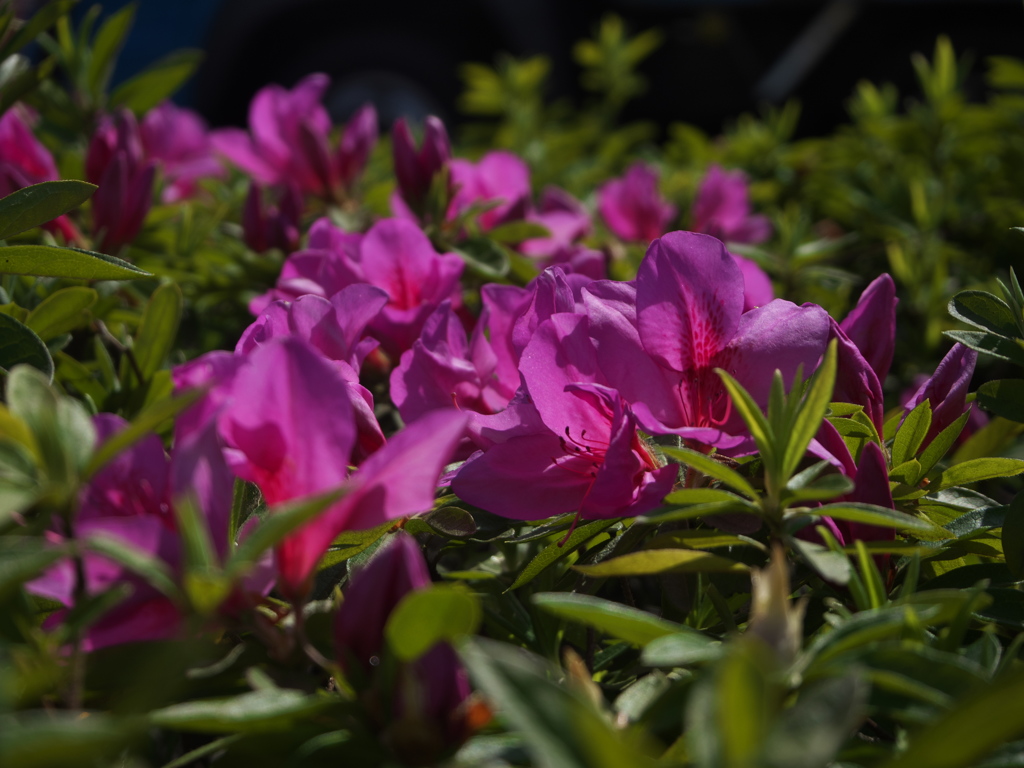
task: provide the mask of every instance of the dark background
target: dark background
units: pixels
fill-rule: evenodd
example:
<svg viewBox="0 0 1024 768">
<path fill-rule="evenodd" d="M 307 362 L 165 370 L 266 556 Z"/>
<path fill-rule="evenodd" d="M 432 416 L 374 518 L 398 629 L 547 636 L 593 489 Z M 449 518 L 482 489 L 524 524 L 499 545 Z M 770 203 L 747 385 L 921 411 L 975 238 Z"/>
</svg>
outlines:
<svg viewBox="0 0 1024 768">
<path fill-rule="evenodd" d="M 288 86 L 310 71 L 324 71 L 332 76 L 333 87 L 325 101 L 335 118 L 342 121 L 365 100 L 375 101 L 385 126 L 402 113 L 418 118 L 434 112 L 450 123 L 459 121 L 456 100 L 463 87 L 456 67 L 466 61 L 492 62 L 499 51 L 519 56 L 542 53 L 552 59 L 551 96 L 581 96 L 571 52 L 574 41 L 592 35 L 604 13 L 615 12 L 625 19 L 632 33 L 658 26 L 666 41 L 642 66 L 651 86 L 647 94 L 629 105 L 625 117 L 651 119 L 664 126 L 679 119 L 713 132 L 743 112 L 796 96 L 804 106 L 799 132 L 806 136 L 826 133 L 845 119 L 845 102 L 859 79 L 896 83 L 903 95 L 917 92 L 909 56 L 917 50 L 931 55 L 937 35 L 949 34 L 957 53 L 972 52 L 975 63 L 968 85 L 972 98 L 984 97 L 985 57 L 992 55 L 1024 56 L 1024 7 L 1019 0 L 441 0 L 359 0 L 143 0 L 115 77 L 124 77 L 176 47 L 202 47 L 207 54 L 199 73 L 177 100 L 201 112 L 212 125 L 245 125 L 249 101 L 259 88 L 273 81 Z M 107 12 L 124 3 L 107 2 Z"/>
</svg>

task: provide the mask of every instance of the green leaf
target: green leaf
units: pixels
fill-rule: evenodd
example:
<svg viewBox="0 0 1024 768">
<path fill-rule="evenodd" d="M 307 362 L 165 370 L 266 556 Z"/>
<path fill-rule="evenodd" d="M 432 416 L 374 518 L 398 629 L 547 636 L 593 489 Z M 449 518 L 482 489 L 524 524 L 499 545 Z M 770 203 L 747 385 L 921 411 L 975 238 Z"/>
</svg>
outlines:
<svg viewBox="0 0 1024 768">
<path fill-rule="evenodd" d="M 61 17 L 68 13 L 77 0 L 51 0 L 40 8 L 19 30 L 0 47 L 0 60 L 4 59 L 32 43 L 44 31 L 51 26 Z"/>
<path fill-rule="evenodd" d="M 1016 459 L 997 457 L 988 457 L 968 461 L 951 466 L 932 479 L 929 490 L 933 492 L 947 488 L 995 478 L 1013 476 L 1024 472 L 1024 461 Z"/>
<path fill-rule="evenodd" d="M 551 236 L 550 229 L 538 223 L 525 220 L 517 220 L 500 225 L 488 231 L 487 236 L 500 243 L 507 244 L 517 244 L 529 239 L 538 238 L 546 238 Z"/>
<path fill-rule="evenodd" d="M 932 417 L 930 402 L 926 399 L 911 411 L 897 431 L 894 440 L 892 450 L 892 465 L 897 466 L 915 457 L 918 449 L 923 442 L 931 425 Z"/>
<path fill-rule="evenodd" d="M 112 280 L 135 279 L 152 276 L 151 274 L 115 257 L 76 248 L 41 245 L 17 245 L 0 247 L 0 273 L 89 280 Z"/>
<path fill-rule="evenodd" d="M 98 300 L 98 294 L 94 289 L 82 286 L 73 286 L 55 291 L 29 313 L 24 323 L 44 341 L 54 338 L 72 330 L 81 324 L 88 317 L 86 312 Z"/>
<path fill-rule="evenodd" d="M 726 466 L 709 455 L 681 447 L 677 448 L 659 446 L 659 450 L 668 457 L 678 462 L 694 468 L 707 476 L 720 481 L 743 494 L 753 501 L 757 501 L 759 496 L 757 492 L 753 487 L 742 475 Z"/>
<path fill-rule="evenodd" d="M 0 239 L 6 240 L 19 233 L 42 225 L 79 206 L 87 200 L 97 189 L 96 185 L 76 180 L 61 180 L 44 182 L 19 189 L 0 200 Z"/>
<path fill-rule="evenodd" d="M 459 653 L 475 684 L 495 706 L 500 707 L 501 714 L 522 737 L 529 750 L 534 764 L 539 768 L 590 768 L 591 764 L 585 757 L 586 751 L 572 725 L 572 712 L 583 704 L 567 690 L 555 684 L 553 672 L 540 658 L 504 643 L 482 638 L 475 638 L 460 645 Z"/>
<path fill-rule="evenodd" d="M 280 505 L 274 508 L 249 534 L 236 548 L 228 563 L 227 570 L 229 576 L 236 580 L 250 570 L 264 552 L 276 546 L 294 531 L 342 499 L 350 491 L 347 486 L 332 491 Z"/>
<path fill-rule="evenodd" d="M 108 765 L 115 761 L 117 753 L 127 746 L 135 731 L 133 720 L 121 720 L 100 712 L 48 711 L 32 711 L 0 716 L 0 764 L 6 768 L 63 768 L 69 765 Z"/>
<path fill-rule="evenodd" d="M 155 290 L 146 306 L 133 346 L 135 357 L 144 380 L 149 380 L 160 367 L 173 348 L 181 318 L 183 306 L 183 297 L 180 289 L 175 283 L 165 283 Z"/>
<path fill-rule="evenodd" d="M 669 505 L 681 505 L 702 504 L 718 502 L 747 503 L 745 499 L 731 492 L 719 489 L 709 488 L 685 488 L 680 490 L 674 491 L 665 497 L 664 504 Z"/>
<path fill-rule="evenodd" d="M 826 501 L 851 492 L 855 488 L 852 480 L 844 475 L 834 473 L 827 475 L 796 489 L 791 489 L 788 485 L 783 496 L 784 502 L 788 505 L 799 502 L 810 501 Z"/>
<path fill-rule="evenodd" d="M 121 106 L 126 107 L 138 115 L 142 115 L 172 95 L 188 80 L 200 63 L 203 57 L 202 51 L 194 49 L 181 49 L 167 55 L 148 67 L 140 73 L 119 85 L 113 92 L 110 99 L 111 106 Z"/>
<path fill-rule="evenodd" d="M 160 400 L 144 409 L 128 426 L 110 437 L 101 444 L 92 456 L 85 470 L 85 479 L 90 478 L 120 453 L 126 450 L 144 437 L 154 432 L 164 423 L 189 407 L 205 394 L 202 390 L 190 390 L 176 397 Z"/>
<path fill-rule="evenodd" d="M 24 583 L 30 581 L 67 554 L 65 547 L 46 544 L 41 538 L 11 535 L 0 538 L 0 604 L 4 603 L 14 591 L 21 587 Z"/>
<path fill-rule="evenodd" d="M 444 641 L 451 642 L 476 633 L 482 618 L 482 611 L 478 597 L 459 584 L 437 584 L 426 588 L 413 591 L 405 595 L 392 612 L 385 626 L 384 635 L 389 645 L 399 659 L 408 662 L 419 658 L 438 643 Z"/>
<path fill-rule="evenodd" d="M 1007 567 L 1017 578 L 1024 578 L 1024 492 L 1019 492 L 1009 506 L 1002 530 L 1002 547 Z"/>
<path fill-rule="evenodd" d="M 641 661 L 644 665 L 652 667 L 677 667 L 694 665 L 716 660 L 722 655 L 723 647 L 721 642 L 696 632 L 685 632 L 677 634 L 666 635 L 653 640 L 645 646 L 641 655 Z"/>
<path fill-rule="evenodd" d="M 353 558 L 369 549 L 395 527 L 395 521 L 389 520 L 372 529 L 353 531 L 345 531 L 335 538 L 326 554 L 321 558 L 320 565 L 321 570 L 328 568 Z"/>
<path fill-rule="evenodd" d="M 739 572 L 744 572 L 748 570 L 747 566 L 739 562 L 698 550 L 658 548 L 631 553 L 593 565 L 574 566 L 575 570 L 594 577 L 636 576 L 666 573 Z"/>
<path fill-rule="evenodd" d="M 510 267 L 510 261 L 507 251 L 498 243 L 487 237 L 470 238 L 462 242 L 455 252 L 465 261 L 467 266 L 473 273 L 491 281 L 500 281 L 507 275 Z"/>
<path fill-rule="evenodd" d="M 642 647 L 658 637 L 690 631 L 687 627 L 656 617 L 649 613 L 611 601 L 583 594 L 551 592 L 534 594 L 530 600 L 537 606 L 562 618 L 579 622 L 617 638 Z"/>
<path fill-rule="evenodd" d="M 918 459 L 920 466 L 920 473 L 914 482 L 918 483 L 924 475 L 931 471 L 953 445 L 962 432 L 970 416 L 970 408 L 952 423 L 935 436 L 926 448 L 921 453 Z"/>
<path fill-rule="evenodd" d="M 615 523 L 615 520 L 598 520 L 578 526 L 564 543 L 560 541 L 551 544 L 535 556 L 519 574 L 508 591 L 515 590 L 531 581 L 544 570 L 555 563 L 567 557 L 594 537 L 598 535 Z"/>
<path fill-rule="evenodd" d="M 1004 336 L 1012 338 L 1018 334 L 1017 323 L 1009 306 L 1001 299 L 985 291 L 970 290 L 957 293 L 948 304 L 948 312 L 956 318 L 976 327 Z"/>
<path fill-rule="evenodd" d="M 892 528 L 898 531 L 927 534 L 935 534 L 937 529 L 931 522 L 888 508 L 862 503 L 845 502 L 830 504 L 815 508 L 804 508 L 801 512 L 814 516 L 828 516 L 838 519 Z"/>
<path fill-rule="evenodd" d="M 782 476 L 779 480 L 787 482 L 803 458 L 811 441 L 818 430 L 829 406 L 835 382 L 837 366 L 836 342 L 832 341 L 829 345 L 821 364 L 813 375 L 788 434 L 781 467 Z M 796 396 L 792 391 L 789 398 Z"/>
<path fill-rule="evenodd" d="M 436 532 L 448 537 L 457 538 L 467 538 L 476 534 L 478 529 L 476 522 L 469 512 L 459 507 L 451 506 L 443 506 L 428 513 L 421 518 Z"/>
<path fill-rule="evenodd" d="M 95 95 L 102 94 L 106 89 L 118 55 L 133 24 L 137 5 L 131 3 L 108 17 L 100 27 L 93 41 L 87 77 L 90 91 Z"/>
<path fill-rule="evenodd" d="M 965 700 L 958 701 L 957 706 L 917 732 L 911 734 L 906 749 L 890 760 L 882 764 L 882 768 L 917 768 L 922 765 L 931 768 L 958 768 L 975 764 L 984 756 L 1006 742 L 1024 734 L 1024 709 L 1019 705 L 1024 693 L 1024 670 L 1018 669 L 995 680 Z"/>
<path fill-rule="evenodd" d="M 835 584 L 845 585 L 851 581 L 852 569 L 849 560 L 843 553 L 831 550 L 827 547 L 817 543 L 792 537 L 788 537 L 786 541 L 789 546 L 798 553 L 811 568 L 823 578 Z"/>
<path fill-rule="evenodd" d="M 1024 366 L 1024 346 L 1019 340 L 1007 338 L 986 332 L 976 331 L 946 331 L 944 335 L 972 349 Z"/>
<path fill-rule="evenodd" d="M 114 536 L 98 533 L 93 533 L 83 540 L 83 545 L 88 549 L 116 562 L 142 577 L 151 585 L 164 594 L 173 599 L 180 595 L 171 569 L 165 562 L 154 555 Z"/>
<path fill-rule="evenodd" d="M 1024 422 L 1024 380 L 1016 379 L 1004 379 L 985 382 L 977 391 L 977 402 L 985 409 L 999 416 L 1018 422 Z"/>
<path fill-rule="evenodd" d="M 775 443 L 776 438 L 763 412 L 747 391 L 728 372 L 716 368 L 716 372 L 722 380 L 734 407 L 743 419 L 758 447 L 766 464 L 771 464 L 777 451 Z"/>
<path fill-rule="evenodd" d="M 207 733 L 252 733 L 289 730 L 298 722 L 305 721 L 337 703 L 337 698 L 321 695 L 311 695 L 295 690 L 272 688 L 245 693 L 237 696 L 184 702 L 151 712 L 148 719 L 153 726 L 181 731 Z"/>
<path fill-rule="evenodd" d="M 20 364 L 30 365 L 45 375 L 48 381 L 52 380 L 54 370 L 53 361 L 43 340 L 27 326 L 5 314 L 0 314 L 0 369 L 8 371 Z"/>
<path fill-rule="evenodd" d="M 700 529 L 696 530 L 684 530 L 658 535 L 647 542 L 644 549 L 671 548 L 710 549 L 722 547 L 743 546 L 758 546 L 759 542 L 747 538 L 725 533 L 714 529 Z"/>
<path fill-rule="evenodd" d="M 813 768 L 833 764 L 840 749 L 866 716 L 869 687 L 861 674 L 854 672 L 840 677 L 826 679 L 811 684 L 803 688 L 795 705 L 783 711 L 779 719 L 771 728 L 765 744 L 765 768 Z"/>
</svg>

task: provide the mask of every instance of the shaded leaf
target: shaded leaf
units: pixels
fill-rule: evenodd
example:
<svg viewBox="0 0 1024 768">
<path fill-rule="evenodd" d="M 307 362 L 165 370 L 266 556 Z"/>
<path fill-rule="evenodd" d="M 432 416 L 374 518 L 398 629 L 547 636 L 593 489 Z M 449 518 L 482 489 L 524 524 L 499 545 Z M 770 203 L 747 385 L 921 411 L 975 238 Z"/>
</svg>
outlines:
<svg viewBox="0 0 1024 768">
<path fill-rule="evenodd" d="M 0 239 L 5 240 L 19 233 L 33 228 L 50 221 L 84 203 L 97 189 L 96 185 L 77 180 L 46 181 L 19 189 L 0 199 Z"/>
<path fill-rule="evenodd" d="M 200 63 L 203 57 L 202 51 L 193 49 L 181 49 L 171 53 L 152 64 L 140 73 L 120 84 L 112 93 L 110 99 L 111 105 L 127 107 L 138 115 L 144 114 L 175 93 L 193 73 Z"/>
<path fill-rule="evenodd" d="M 384 633 L 388 643 L 399 659 L 409 661 L 417 659 L 441 641 L 453 641 L 476 633 L 482 618 L 482 611 L 478 598 L 459 584 L 439 584 L 407 593 L 392 612 L 385 627 Z"/>
<path fill-rule="evenodd" d="M 635 645 L 642 646 L 659 637 L 689 631 L 687 627 L 658 618 L 647 612 L 625 606 L 619 603 L 583 594 L 551 592 L 534 594 L 531 598 L 532 603 L 544 610 L 566 619 L 574 620 Z"/>
<path fill-rule="evenodd" d="M 82 323 L 87 318 L 86 311 L 98 300 L 98 294 L 94 289 L 82 286 L 72 286 L 54 292 L 31 311 L 25 321 L 26 325 L 45 341 L 70 331 Z"/>
<path fill-rule="evenodd" d="M 8 371 L 20 364 L 29 365 L 44 374 L 48 381 L 52 379 L 54 370 L 53 361 L 43 340 L 27 326 L 8 315 L 0 314 L 0 369 Z"/>
</svg>

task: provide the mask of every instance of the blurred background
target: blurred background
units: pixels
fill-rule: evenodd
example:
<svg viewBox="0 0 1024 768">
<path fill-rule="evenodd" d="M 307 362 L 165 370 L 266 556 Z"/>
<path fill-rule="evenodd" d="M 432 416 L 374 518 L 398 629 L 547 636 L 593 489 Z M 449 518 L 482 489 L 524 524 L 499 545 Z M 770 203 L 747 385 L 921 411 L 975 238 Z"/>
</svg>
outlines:
<svg viewBox="0 0 1024 768">
<path fill-rule="evenodd" d="M 439 114 L 448 124 L 459 124 L 460 64 L 476 61 L 491 64 L 501 52 L 520 57 L 540 54 L 550 59 L 549 97 L 580 97 L 579 70 L 573 59 L 573 44 L 592 35 L 605 13 L 619 14 L 631 33 L 657 28 L 663 42 L 640 68 L 651 87 L 627 106 L 622 118 L 649 120 L 662 127 L 681 120 L 713 133 L 739 114 L 797 97 L 804 105 L 797 136 L 823 135 L 845 119 L 845 102 L 859 79 L 894 83 L 905 93 L 915 80 L 909 56 L 916 51 L 931 52 L 938 34 L 949 35 L 956 51 L 970 53 L 979 62 L 992 55 L 1024 56 L 1024 15 L 1020 0 L 446 0 L 434 3 L 411 0 L 366 3 L 329 0 L 141 0 L 132 32 L 119 61 L 114 83 L 178 48 L 202 48 L 206 55 L 198 73 L 176 100 L 201 112 L 213 126 L 244 125 L 249 101 L 259 88 L 273 81 L 289 87 L 307 72 L 324 71 L 332 77 L 332 88 L 325 101 L 335 120 L 342 121 L 366 100 L 376 103 L 385 127 L 399 115 Z M 976 66 L 966 87 L 969 96 L 984 96 L 983 67 Z M 103 4 L 108 15 L 127 3 L 111 0 Z M 75 13 L 83 15 L 91 4 L 80 3 Z"/>
</svg>

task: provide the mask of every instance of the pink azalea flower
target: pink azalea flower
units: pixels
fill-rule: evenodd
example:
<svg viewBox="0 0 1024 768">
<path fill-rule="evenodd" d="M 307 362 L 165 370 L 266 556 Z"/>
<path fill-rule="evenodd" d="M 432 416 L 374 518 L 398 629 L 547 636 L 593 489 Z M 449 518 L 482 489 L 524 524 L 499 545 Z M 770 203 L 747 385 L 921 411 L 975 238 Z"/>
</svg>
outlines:
<svg viewBox="0 0 1024 768">
<path fill-rule="evenodd" d="M 488 230 L 508 221 L 522 219 L 526 212 L 531 193 L 528 167 L 518 156 L 506 151 L 494 151 L 486 154 L 476 163 L 461 159 L 450 160 L 451 179 L 455 192 L 448 214 L 449 219 L 464 211 L 474 204 L 493 202 L 497 205 L 481 214 L 478 220 L 482 230 Z"/>
<path fill-rule="evenodd" d="M 454 410 L 433 412 L 397 434 L 350 475 L 351 455 L 357 439 L 350 392 L 337 368 L 297 338 L 274 339 L 250 354 L 239 370 L 226 403 L 218 417 L 219 432 L 231 450 L 229 456 L 236 474 L 258 485 L 271 510 L 283 503 L 342 487 L 348 492 L 342 499 L 287 538 L 276 550 L 279 588 L 288 599 L 299 602 L 307 595 L 317 563 L 332 541 L 342 530 L 371 528 L 385 521 L 431 509 L 438 476 L 464 431 L 466 418 Z"/>
<path fill-rule="evenodd" d="M 744 283 L 739 267 L 720 241 L 709 236 L 675 231 L 652 243 L 640 267 L 635 284 L 599 281 L 584 287 L 584 298 L 601 367 L 610 385 L 616 388 L 631 405 L 640 424 L 651 433 L 678 435 L 724 449 L 738 450 L 752 446 L 741 417 L 733 409 L 715 368 L 726 370 L 742 384 L 762 407 L 766 406 L 773 371 L 781 370 L 788 388 L 799 365 L 808 376 L 824 352 L 829 332 L 828 315 L 819 307 L 776 300 L 744 313 Z"/>
<path fill-rule="evenodd" d="M 132 242 L 141 229 L 150 207 L 156 166 L 154 160 L 147 160 L 144 156 L 138 124 L 129 110 L 121 110 L 115 114 L 102 119 L 89 145 L 85 165 L 87 179 L 100 187 L 91 199 L 93 220 L 93 236 L 98 239 L 99 250 L 116 251 Z"/>
<path fill-rule="evenodd" d="M 166 184 L 162 194 L 162 201 L 169 203 L 194 196 L 198 190 L 198 180 L 205 178 L 223 178 L 224 169 L 214 154 L 205 123 L 197 113 L 165 101 L 147 113 L 139 127 L 144 157 L 156 161 L 161 166 Z"/>
<path fill-rule="evenodd" d="M 677 208 L 665 200 L 658 191 L 658 172 L 639 162 L 630 166 L 623 177 L 604 183 L 598 190 L 598 209 L 605 222 L 614 234 L 623 240 L 649 242 L 661 236 L 677 213 Z"/>
<path fill-rule="evenodd" d="M 765 216 L 751 214 L 746 176 L 742 171 L 727 172 L 717 165 L 712 165 L 698 190 L 692 213 L 692 230 L 711 235 L 724 241 L 755 244 L 767 240 L 771 235 L 771 224 Z"/>
<path fill-rule="evenodd" d="M 329 141 L 331 120 L 321 101 L 329 85 L 328 75 L 315 73 L 304 77 L 291 91 L 275 84 L 265 87 L 255 95 L 249 109 L 249 133 L 239 129 L 222 129 L 210 133 L 214 148 L 263 185 L 296 184 L 303 192 L 333 199 L 341 189 L 348 191 L 361 174 L 377 137 L 377 117 L 373 105 L 366 105 L 350 120 L 340 146 L 332 153 Z"/>
<path fill-rule="evenodd" d="M 469 339 L 460 320 L 446 300 L 428 319 L 420 336 L 411 349 L 402 354 L 400 363 L 391 373 L 391 396 L 404 421 L 409 422 L 434 409 L 452 406 L 481 413 L 493 413 L 504 408 L 515 391 L 495 376 L 497 358 L 484 333 L 487 322 L 486 308 Z"/>
<path fill-rule="evenodd" d="M 639 514 L 657 506 L 675 482 L 677 471 L 674 466 L 660 467 L 638 434 L 635 417 L 621 396 L 603 382 L 585 316 L 562 313 L 552 315 L 540 325 L 524 351 L 520 365 L 526 396 L 497 417 L 473 419 L 484 428 L 475 430 L 491 444 L 468 460 L 452 481 L 452 489 L 461 498 L 498 515 L 520 520 L 534 520 L 576 510 L 583 520 Z"/>
</svg>

